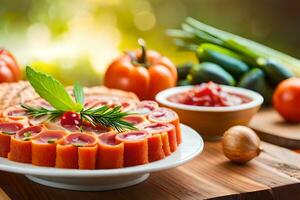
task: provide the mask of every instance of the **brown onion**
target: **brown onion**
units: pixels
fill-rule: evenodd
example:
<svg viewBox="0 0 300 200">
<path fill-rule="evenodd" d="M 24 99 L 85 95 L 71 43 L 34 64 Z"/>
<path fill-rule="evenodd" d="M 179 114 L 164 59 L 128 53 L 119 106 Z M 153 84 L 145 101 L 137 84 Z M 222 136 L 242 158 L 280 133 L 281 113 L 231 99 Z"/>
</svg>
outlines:
<svg viewBox="0 0 300 200">
<path fill-rule="evenodd" d="M 230 160 L 236 163 L 243 164 L 249 161 L 259 155 L 262 149 L 260 147 L 260 140 L 256 133 L 251 129 L 247 127 L 243 126 L 234 126 L 229 129 L 224 133 L 223 140 L 223 151 L 226 157 Z"/>
</svg>

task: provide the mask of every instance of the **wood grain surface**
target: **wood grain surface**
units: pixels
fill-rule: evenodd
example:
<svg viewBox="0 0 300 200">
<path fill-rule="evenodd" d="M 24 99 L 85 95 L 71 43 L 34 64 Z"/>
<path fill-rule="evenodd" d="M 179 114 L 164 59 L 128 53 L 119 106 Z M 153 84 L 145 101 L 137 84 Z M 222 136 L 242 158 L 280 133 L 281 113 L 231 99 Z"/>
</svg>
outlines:
<svg viewBox="0 0 300 200">
<path fill-rule="evenodd" d="M 283 148 L 267 143 L 262 144 L 264 151 L 259 157 L 245 165 L 237 165 L 230 162 L 223 155 L 220 142 L 206 142 L 204 152 L 192 161 L 182 166 L 169 170 L 160 172 L 152 173 L 149 179 L 142 183 L 135 186 L 117 190 L 101 192 L 82 192 L 57 189 L 44 186 L 29 181 L 25 176 L 4 172 L 0 172 L 0 186 L 11 200 L 60 199 L 68 200 L 87 199 L 112 199 L 128 200 L 137 199 L 149 200 L 153 199 L 157 200 L 162 199 L 168 200 L 175 199 L 208 199 L 212 198 L 219 199 L 300 199 L 300 158 L 299 154 Z M 0 200 L 3 195 L 0 191 Z"/>
<path fill-rule="evenodd" d="M 266 109 L 262 109 L 259 113 L 254 116 L 250 123 L 250 127 L 256 130 L 262 140 L 281 146 L 292 149 L 300 149 L 300 124 L 298 123 L 286 123 L 283 119 L 274 109 L 270 108 Z"/>
</svg>

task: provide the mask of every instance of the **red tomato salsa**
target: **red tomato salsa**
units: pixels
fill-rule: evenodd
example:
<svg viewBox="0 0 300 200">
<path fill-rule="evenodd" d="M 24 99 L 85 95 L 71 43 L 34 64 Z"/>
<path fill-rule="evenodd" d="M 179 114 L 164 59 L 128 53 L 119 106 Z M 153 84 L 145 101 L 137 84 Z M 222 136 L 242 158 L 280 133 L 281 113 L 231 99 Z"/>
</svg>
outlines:
<svg viewBox="0 0 300 200">
<path fill-rule="evenodd" d="M 195 87 L 187 92 L 180 93 L 169 97 L 168 99 L 169 101 L 188 105 L 201 106 L 217 107 L 232 106 L 238 105 L 250 102 L 252 100 L 251 99 L 245 96 L 238 94 L 224 91 L 221 86 L 217 84 L 212 82 L 207 82 L 209 83 L 203 83 Z"/>
</svg>

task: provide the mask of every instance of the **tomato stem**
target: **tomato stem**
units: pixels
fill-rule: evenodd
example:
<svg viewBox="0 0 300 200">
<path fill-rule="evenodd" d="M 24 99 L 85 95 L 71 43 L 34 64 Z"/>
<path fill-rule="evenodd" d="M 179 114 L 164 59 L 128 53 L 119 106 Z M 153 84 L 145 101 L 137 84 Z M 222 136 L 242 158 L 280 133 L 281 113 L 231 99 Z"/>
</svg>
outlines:
<svg viewBox="0 0 300 200">
<path fill-rule="evenodd" d="M 138 62 L 142 64 L 143 64 L 146 68 L 148 64 L 147 61 L 146 45 L 145 41 L 141 38 L 138 39 L 138 44 L 140 45 L 142 52 L 141 56 L 138 60 Z"/>
</svg>

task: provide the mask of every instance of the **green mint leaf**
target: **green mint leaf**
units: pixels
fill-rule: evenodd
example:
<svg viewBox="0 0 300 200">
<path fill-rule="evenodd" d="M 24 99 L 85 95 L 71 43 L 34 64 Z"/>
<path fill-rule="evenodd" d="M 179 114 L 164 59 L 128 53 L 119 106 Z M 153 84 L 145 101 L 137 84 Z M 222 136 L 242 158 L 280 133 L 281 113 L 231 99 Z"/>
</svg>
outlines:
<svg viewBox="0 0 300 200">
<path fill-rule="evenodd" d="M 35 71 L 35 70 L 28 66 L 26 68 L 26 73 L 28 80 L 34 89 L 40 96 L 41 97 L 47 101 L 55 108 L 62 111 L 79 111 L 83 108 L 82 107 L 73 101 L 71 97 L 66 91 L 63 85 L 57 80 L 51 76 L 40 72 Z"/>
<path fill-rule="evenodd" d="M 83 88 L 80 84 L 79 82 L 75 82 L 73 89 L 73 91 L 75 98 L 76 102 L 82 105 L 84 104 L 84 92 Z"/>
</svg>

